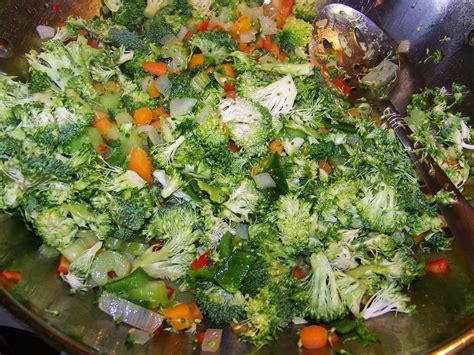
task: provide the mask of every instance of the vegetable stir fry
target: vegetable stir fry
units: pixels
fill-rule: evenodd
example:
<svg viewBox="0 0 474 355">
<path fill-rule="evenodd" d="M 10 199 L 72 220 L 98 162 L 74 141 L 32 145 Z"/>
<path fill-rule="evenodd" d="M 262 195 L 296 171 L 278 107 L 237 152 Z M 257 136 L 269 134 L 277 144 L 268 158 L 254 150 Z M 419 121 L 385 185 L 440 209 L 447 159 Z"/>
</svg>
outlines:
<svg viewBox="0 0 474 355">
<path fill-rule="evenodd" d="M 89 20 L 70 18 L 40 50 L 28 53 L 31 80 L 24 84 L 0 74 L 0 168 L 1 210 L 21 215 L 43 241 L 42 252 L 60 257 L 58 271 L 75 293 L 99 288 L 101 310 L 144 331 L 158 333 L 163 324 L 177 331 L 195 328 L 206 315 L 215 325 L 229 324 L 238 336 L 260 347 L 273 340 L 290 324 L 316 324 L 301 333 L 301 345 L 313 348 L 337 341 L 337 336 L 355 331 L 364 343 L 377 339 L 366 329 L 363 321 L 390 312 L 412 313 L 414 308 L 402 289 L 425 270 L 422 251 L 448 249 L 451 243 L 443 231 L 445 225 L 436 208 L 436 201 L 446 202 L 451 196 L 429 196 L 422 192 L 415 169 L 394 133 L 368 104 L 352 106 L 326 85 L 311 63 L 307 49 L 312 36 L 312 1 L 274 0 L 268 4 L 222 0 L 106 0 L 107 15 Z M 415 133 L 413 139 L 422 142 L 459 187 L 465 182 L 470 172 L 462 150 L 474 148 L 465 118 L 450 112 L 452 103 L 462 99 L 462 88 L 454 86 L 452 90 L 432 89 L 414 97 L 408 121 Z M 195 302 L 186 305 L 175 300 L 176 286 L 193 294 Z M 427 272 L 448 268 L 444 267 L 426 267 Z"/>
</svg>

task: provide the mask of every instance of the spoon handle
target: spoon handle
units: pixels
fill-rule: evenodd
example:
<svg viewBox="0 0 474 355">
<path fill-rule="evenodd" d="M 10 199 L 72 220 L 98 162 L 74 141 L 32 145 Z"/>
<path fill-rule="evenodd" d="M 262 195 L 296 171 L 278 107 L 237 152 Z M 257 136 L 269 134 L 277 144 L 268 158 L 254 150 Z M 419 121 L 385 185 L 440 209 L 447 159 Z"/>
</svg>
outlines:
<svg viewBox="0 0 474 355">
<path fill-rule="evenodd" d="M 474 272 L 474 208 L 467 202 L 465 198 L 430 155 L 425 152 L 424 146 L 417 142 L 415 143 L 409 138 L 412 133 L 411 129 L 407 125 L 406 120 L 397 113 L 392 113 L 387 120 L 406 149 L 408 154 L 414 163 L 428 188 L 433 195 L 442 190 L 455 194 L 455 201 L 451 204 L 438 204 L 439 209 L 445 218 L 450 229 L 464 253 L 467 262 L 471 271 Z"/>
</svg>

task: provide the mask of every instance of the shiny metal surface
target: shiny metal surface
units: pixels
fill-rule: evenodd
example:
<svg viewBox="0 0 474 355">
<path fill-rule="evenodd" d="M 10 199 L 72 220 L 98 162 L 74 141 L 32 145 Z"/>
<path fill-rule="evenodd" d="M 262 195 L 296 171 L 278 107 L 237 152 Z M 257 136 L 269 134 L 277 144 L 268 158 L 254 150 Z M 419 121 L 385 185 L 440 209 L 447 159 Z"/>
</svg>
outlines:
<svg viewBox="0 0 474 355">
<path fill-rule="evenodd" d="M 111 354 L 176 354 L 199 353 L 193 346 L 192 337 L 185 334 L 173 334 L 165 332 L 145 346 L 136 346 L 130 350 L 125 345 L 127 326 L 116 326 L 111 319 L 93 304 L 94 293 L 70 296 L 68 286 L 59 279 L 55 271 L 57 260 L 41 257 L 37 251 L 41 241 L 30 232 L 18 218 L 0 214 L 0 270 L 15 270 L 23 272 L 23 280 L 10 290 L 0 289 L 0 301 L 47 340 L 70 353 L 101 352 Z M 393 314 L 368 321 L 368 327 L 380 335 L 380 342 L 365 348 L 354 342 L 346 342 L 342 346 L 353 354 L 417 354 L 430 352 L 468 332 L 474 325 L 474 276 L 468 272 L 458 249 L 446 254 L 449 259 L 451 269 L 449 275 L 441 276 L 428 275 L 415 281 L 407 291 L 417 307 L 417 312 L 411 317 Z M 34 31 L 37 24 L 60 24 L 68 14 L 88 16 L 98 13 L 99 1 L 68 0 L 54 1 L 0 0 L 0 37 L 10 41 L 11 59 L 0 59 L 0 70 L 21 75 L 26 72 L 21 54 L 40 42 Z M 418 1 L 418 8 L 410 7 L 416 0 L 344 1 L 359 9 L 364 8 L 380 26 L 382 21 L 393 26 L 383 27 L 395 40 L 404 39 L 389 31 L 397 32 L 396 19 L 406 27 L 398 29 L 402 35 L 413 35 L 421 43 L 413 23 L 417 21 L 439 21 L 452 15 L 447 15 L 450 6 L 472 6 L 472 0 L 448 1 L 430 0 Z M 284 332 L 277 341 L 259 350 L 259 353 L 289 354 L 298 352 L 297 344 L 297 327 Z M 230 329 L 226 328 L 220 354 L 241 354 L 255 349 L 245 343 L 237 342 Z M 456 76 L 460 66 L 459 58 L 471 58 L 473 51 L 465 53 L 458 48 L 466 48 L 456 41 L 451 44 L 458 56 L 445 64 L 455 63 L 456 67 L 451 70 L 453 79 L 469 84 L 469 75 Z M 430 84 L 449 81 L 449 71 L 444 71 L 442 76 L 430 75 Z M 331 350 L 327 348 L 316 351 L 301 350 L 301 354 L 330 354 Z M 56 309 L 61 312 L 57 318 L 48 313 L 44 309 Z M 474 350 L 470 347 L 462 350 L 461 354 L 472 354 Z M 472 60 L 470 66 L 464 66 L 464 73 L 472 73 Z M 59 12 L 54 12 L 52 6 L 56 2 L 60 5 Z M 431 6 L 429 11 L 420 14 L 418 9 Z M 330 1 L 321 1 L 321 7 Z M 410 22 L 412 32 L 407 31 Z M 435 38 L 440 33 L 433 31 Z M 459 37 L 463 34 L 458 27 Z M 417 54 L 425 50 L 419 48 Z M 464 9 L 462 17 L 467 16 Z"/>
</svg>

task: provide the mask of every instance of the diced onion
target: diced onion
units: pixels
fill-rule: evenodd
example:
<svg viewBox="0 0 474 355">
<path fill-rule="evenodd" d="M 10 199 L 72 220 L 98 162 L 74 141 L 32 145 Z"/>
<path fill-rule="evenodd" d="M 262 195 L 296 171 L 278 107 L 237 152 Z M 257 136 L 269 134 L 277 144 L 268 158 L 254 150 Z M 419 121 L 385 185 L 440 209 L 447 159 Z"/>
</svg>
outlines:
<svg viewBox="0 0 474 355">
<path fill-rule="evenodd" d="M 133 328 L 129 330 L 128 333 L 134 336 L 134 343 L 137 344 L 142 345 L 147 343 L 154 335 L 155 334 L 151 333 L 138 329 Z"/>
<path fill-rule="evenodd" d="M 276 24 L 276 22 L 271 18 L 267 16 L 261 16 L 259 19 L 261 27 L 261 30 L 263 35 L 267 35 L 276 34 L 278 30 Z"/>
<path fill-rule="evenodd" d="M 221 21 L 220 18 L 216 17 L 212 17 L 209 21 L 208 26 L 209 29 L 211 29 L 218 25 L 220 26 L 221 25 Z"/>
<path fill-rule="evenodd" d="M 256 37 L 255 35 L 257 31 L 253 29 L 250 29 L 249 31 L 241 33 L 240 36 L 240 41 L 244 43 L 250 43 L 254 41 L 255 41 Z"/>
<path fill-rule="evenodd" d="M 248 232 L 249 225 L 246 223 L 238 223 L 236 229 L 236 233 L 241 239 L 245 239 L 246 241 L 249 237 Z"/>
<path fill-rule="evenodd" d="M 152 333 L 162 325 L 163 317 L 157 313 L 144 308 L 126 300 L 118 297 L 107 292 L 103 292 L 99 300 L 99 309 L 100 309 L 114 318 L 122 320 L 123 322 L 132 326 L 150 333 Z"/>
<path fill-rule="evenodd" d="M 222 329 L 207 329 L 205 333 L 205 334 L 201 348 L 202 353 L 203 352 L 216 352 L 220 347 L 222 336 Z"/>
<path fill-rule="evenodd" d="M 162 45 L 168 44 L 172 42 L 177 42 L 178 40 L 178 39 L 175 35 L 171 34 L 168 34 L 161 38 L 159 41 Z"/>
<path fill-rule="evenodd" d="M 254 179 L 258 187 L 265 189 L 277 187 L 275 182 L 269 173 L 262 173 L 255 176 L 254 175 Z"/>
<path fill-rule="evenodd" d="M 178 40 L 181 41 L 182 41 L 188 32 L 188 29 L 186 27 L 182 26 L 178 34 L 177 35 Z"/>
<path fill-rule="evenodd" d="M 292 321 L 295 325 L 299 325 L 306 324 L 309 322 L 303 318 L 299 317 L 297 317 L 295 316 Z"/>
<path fill-rule="evenodd" d="M 410 50 L 410 41 L 408 40 L 401 40 L 397 48 L 397 53 L 399 53 L 404 54 L 409 52 Z"/>
<path fill-rule="evenodd" d="M 152 81 L 153 81 L 153 78 L 149 76 L 147 76 L 141 81 L 141 85 L 142 91 L 147 92 L 148 92 L 148 90 Z"/>
<path fill-rule="evenodd" d="M 42 40 L 50 39 L 54 37 L 56 32 L 56 30 L 50 26 L 38 25 L 36 28 L 36 30 Z"/>
<path fill-rule="evenodd" d="M 168 78 L 167 75 L 161 75 L 160 77 L 155 80 L 155 85 L 158 91 L 162 94 L 167 97 L 170 95 L 171 89 L 171 82 Z"/>
<path fill-rule="evenodd" d="M 145 125 L 137 127 L 136 131 L 140 133 L 140 132 L 144 132 L 150 140 L 151 141 L 153 145 L 157 145 L 163 143 L 163 141 L 154 127 L 150 125 Z"/>
<path fill-rule="evenodd" d="M 197 100 L 193 98 L 181 98 L 177 99 L 172 99 L 170 102 L 170 114 L 172 117 L 176 117 L 184 115 L 190 112 L 194 106 L 197 102 Z"/>
<path fill-rule="evenodd" d="M 243 4 L 238 6 L 240 11 L 243 16 L 248 16 L 253 20 L 255 20 L 262 16 L 263 16 L 263 7 L 249 7 Z"/>
</svg>

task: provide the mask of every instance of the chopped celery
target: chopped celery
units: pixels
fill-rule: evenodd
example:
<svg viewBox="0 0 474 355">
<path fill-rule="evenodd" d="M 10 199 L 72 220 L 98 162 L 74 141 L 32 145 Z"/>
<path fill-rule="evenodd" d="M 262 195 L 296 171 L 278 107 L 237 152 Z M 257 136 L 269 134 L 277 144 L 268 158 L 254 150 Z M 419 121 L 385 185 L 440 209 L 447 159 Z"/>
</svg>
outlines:
<svg viewBox="0 0 474 355">
<path fill-rule="evenodd" d="M 75 260 L 87 250 L 97 243 L 99 240 L 93 232 L 88 233 L 79 232 L 77 235 L 79 236 L 83 233 L 83 236 L 78 238 L 71 244 L 65 248 L 61 250 L 61 254 L 68 259 L 68 261 L 72 262 Z"/>
<path fill-rule="evenodd" d="M 104 142 L 99 130 L 97 128 L 91 127 L 87 127 L 86 130 L 87 135 L 93 147 L 96 148 L 102 144 L 104 143 Z"/>
<path fill-rule="evenodd" d="M 114 110 L 118 108 L 120 104 L 121 97 L 120 93 L 110 93 L 104 95 L 100 97 L 100 103 L 104 109 L 109 110 Z"/>
<path fill-rule="evenodd" d="M 124 124 L 131 123 L 133 122 L 133 118 L 128 112 L 124 111 L 123 112 L 119 112 L 115 117 L 115 120 L 119 126 L 123 125 Z"/>
<path fill-rule="evenodd" d="M 114 250 L 122 252 L 126 252 L 136 256 L 141 255 L 149 246 L 146 244 L 135 242 L 129 242 L 122 240 L 114 238 L 108 238 L 105 242 L 105 248 Z"/>
<path fill-rule="evenodd" d="M 91 276 L 95 283 L 100 286 L 105 285 L 109 280 L 108 273 L 113 271 L 119 278 L 126 276 L 129 272 L 131 266 L 129 260 L 123 255 L 115 251 L 107 250 L 98 255 L 94 261 L 92 265 L 91 272 Z"/>
<path fill-rule="evenodd" d="M 210 79 L 208 74 L 204 71 L 202 71 L 192 78 L 191 82 L 191 86 L 195 91 L 199 92 L 203 92 L 206 86 L 210 83 Z"/>
</svg>

